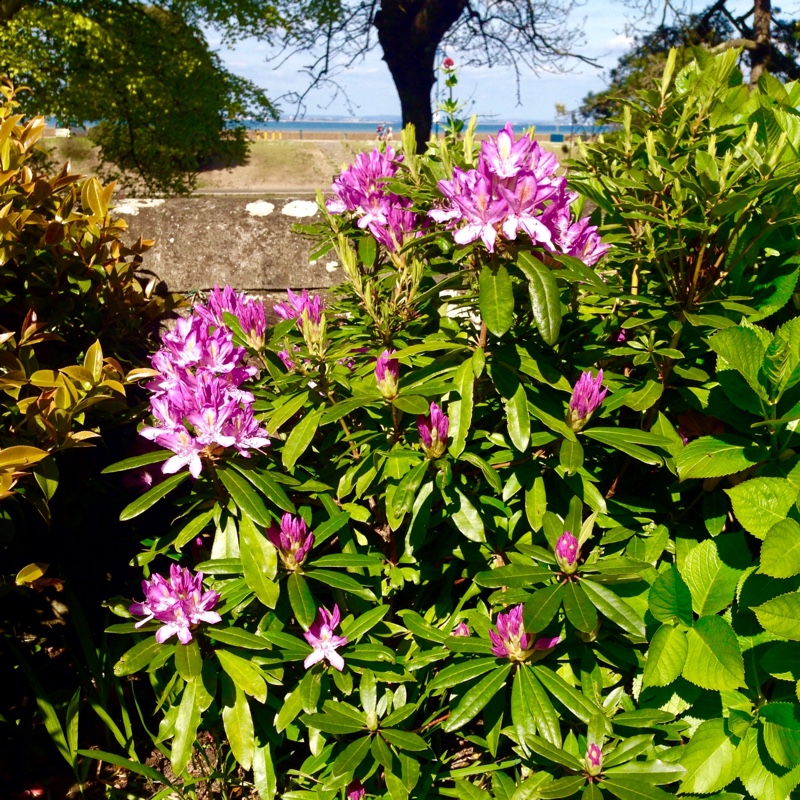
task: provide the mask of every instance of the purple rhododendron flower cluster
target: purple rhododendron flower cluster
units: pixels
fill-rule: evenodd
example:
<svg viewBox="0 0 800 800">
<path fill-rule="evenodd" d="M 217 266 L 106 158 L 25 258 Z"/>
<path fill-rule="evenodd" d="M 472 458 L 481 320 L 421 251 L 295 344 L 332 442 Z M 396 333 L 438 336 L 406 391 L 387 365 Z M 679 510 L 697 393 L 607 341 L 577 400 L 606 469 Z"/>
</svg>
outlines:
<svg viewBox="0 0 800 800">
<path fill-rule="evenodd" d="M 608 392 L 608 388 L 603 386 L 603 371 L 601 368 L 596 376 L 592 376 L 591 372 L 587 371 L 583 372 L 573 388 L 573 392 L 570 400 L 567 421 L 574 431 L 581 430 L 589 420 L 592 414 L 600 407 Z"/>
<path fill-rule="evenodd" d="M 588 265 L 594 265 L 610 247 L 602 243 L 596 227 L 589 224 L 587 219 L 572 220 L 571 204 L 579 197 L 576 193 L 568 191 L 566 178 L 555 175 L 558 164 L 555 154 L 546 152 L 528 133 L 515 141 L 512 125 L 508 122 L 495 138 L 490 137 L 482 143 L 477 169 L 465 171 L 455 167 L 452 180 L 440 180 L 438 185 L 445 197 L 445 206 L 428 212 L 430 217 L 454 229 L 454 241 L 462 245 L 481 239 L 489 252 L 494 252 L 498 236 L 514 241 L 522 231 L 536 244 L 551 252 L 558 252 L 579 258 Z"/>
<path fill-rule="evenodd" d="M 430 412 L 429 416 L 417 415 L 417 426 L 425 453 L 431 459 L 441 458 L 446 449 L 449 430 L 449 418 L 436 403 L 431 402 L 430 407 Z"/>
<path fill-rule="evenodd" d="M 267 325 L 264 306 L 262 302 L 253 298 L 249 298 L 245 293 L 238 293 L 231 287 L 226 285 L 222 290 L 216 285 L 209 295 L 206 305 L 197 304 L 193 307 L 197 314 L 207 321 L 209 325 L 224 326 L 224 313 L 228 312 L 237 318 L 249 345 L 258 351 L 263 345 Z"/>
<path fill-rule="evenodd" d="M 245 365 L 246 349 L 234 345 L 232 331 L 219 321 L 219 309 L 230 310 L 229 306 L 217 303 L 216 310 L 197 304 L 191 316 L 179 319 L 175 329 L 162 335 L 162 346 L 152 357 L 152 366 L 159 374 L 146 386 L 152 393 L 150 404 L 155 424 L 142 428 L 140 435 L 175 453 L 161 468 L 164 473 L 174 473 L 186 466 L 194 477 L 198 477 L 202 469 L 201 456 L 214 456 L 226 448 L 234 447 L 242 456 L 249 457 L 249 450 L 259 449 L 269 445 L 268 432 L 261 427 L 253 412 L 254 396 L 241 385 L 257 373 L 256 367 Z M 219 301 L 224 300 L 224 291 L 216 296 Z"/>
<path fill-rule="evenodd" d="M 280 527 L 274 525 L 266 530 L 266 536 L 276 549 L 282 561 L 287 568 L 293 570 L 303 563 L 314 543 L 314 534 L 308 530 L 305 520 L 287 513 L 282 516 Z"/>
<path fill-rule="evenodd" d="M 534 634 L 526 633 L 523 624 L 523 604 L 511 608 L 507 613 L 498 613 L 496 622 L 497 632 L 490 629 L 491 650 L 494 655 L 501 658 L 506 658 L 517 661 L 525 661 L 534 651 L 545 652 L 551 650 L 559 643 L 561 637 L 544 637 L 535 640 Z"/>
<path fill-rule="evenodd" d="M 345 169 L 334 181 L 332 188 L 335 197 L 325 203 L 329 213 L 340 214 L 348 212 L 356 215 L 358 227 L 369 230 L 378 241 L 393 252 L 402 244 L 405 236 L 412 233 L 417 235 L 420 222 L 419 215 L 410 210 L 411 200 L 386 190 L 385 183 L 396 174 L 402 156 L 397 157 L 392 147 L 387 147 L 385 154 L 376 148 L 370 153 L 359 153 L 354 163 Z"/>
<path fill-rule="evenodd" d="M 156 633 L 156 640 L 161 644 L 176 633 L 181 644 L 188 644 L 192 639 L 191 629 L 202 621 L 211 625 L 221 621 L 220 615 L 213 610 L 221 597 L 217 592 L 210 590 L 204 592 L 202 587 L 203 573 L 198 571 L 193 577 L 189 569 L 171 564 L 169 580 L 156 573 L 150 581 L 144 580 L 141 585 L 146 599 L 139 603 L 133 603 L 129 608 L 131 614 L 146 616 L 135 624 L 137 628 L 154 619 L 164 624 Z"/>
</svg>

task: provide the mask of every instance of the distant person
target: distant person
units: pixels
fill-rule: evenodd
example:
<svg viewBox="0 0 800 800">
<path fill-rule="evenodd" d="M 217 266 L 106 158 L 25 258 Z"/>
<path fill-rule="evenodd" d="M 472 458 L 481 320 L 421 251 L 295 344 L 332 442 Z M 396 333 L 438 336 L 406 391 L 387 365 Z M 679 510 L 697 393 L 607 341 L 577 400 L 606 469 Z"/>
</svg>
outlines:
<svg viewBox="0 0 800 800">
<path fill-rule="evenodd" d="M 382 123 L 379 123 L 377 126 L 376 133 L 376 137 L 379 142 L 383 140 L 384 127 Z"/>
<path fill-rule="evenodd" d="M 390 141 L 392 140 L 393 134 L 393 130 L 391 125 L 389 125 L 386 131 L 385 137 L 385 141 L 389 142 Z"/>
</svg>

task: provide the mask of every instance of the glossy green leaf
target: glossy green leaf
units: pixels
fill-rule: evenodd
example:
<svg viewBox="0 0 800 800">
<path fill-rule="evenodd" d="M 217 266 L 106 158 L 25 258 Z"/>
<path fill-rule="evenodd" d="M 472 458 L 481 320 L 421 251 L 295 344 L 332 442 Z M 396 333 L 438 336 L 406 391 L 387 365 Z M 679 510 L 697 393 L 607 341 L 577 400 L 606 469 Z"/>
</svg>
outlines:
<svg viewBox="0 0 800 800">
<path fill-rule="evenodd" d="M 235 469 L 244 477 L 278 508 L 289 513 L 296 513 L 296 508 L 284 491 L 274 479 L 268 470 L 259 470 L 254 467 L 247 467 L 235 461 L 231 463 L 231 467 Z"/>
<path fill-rule="evenodd" d="M 511 717 L 521 743 L 525 742 L 528 737 L 536 733 L 556 748 L 560 748 L 562 743 L 559 718 L 549 698 L 537 678 L 527 666 L 521 666 L 514 677 L 511 701 Z"/>
<path fill-rule="evenodd" d="M 393 513 L 396 518 L 402 519 L 405 514 L 411 511 L 420 487 L 430 465 L 430 461 L 426 459 L 405 474 L 396 489 L 393 499 Z"/>
<path fill-rule="evenodd" d="M 217 474 L 236 505 L 241 511 L 245 515 L 256 524 L 264 528 L 269 527 L 273 524 L 273 519 L 268 512 L 261 497 L 252 484 L 239 473 L 229 468 L 217 467 Z"/>
<path fill-rule="evenodd" d="M 648 597 L 648 603 L 650 611 L 657 620 L 667 623 L 673 623 L 678 622 L 686 626 L 690 626 L 693 620 L 692 609 L 692 597 L 688 587 L 679 573 L 676 566 L 672 565 L 669 569 L 662 573 L 651 586 Z"/>
<path fill-rule="evenodd" d="M 168 494 L 189 477 L 189 471 L 177 473 L 169 476 L 132 502 L 125 507 L 120 514 L 119 521 L 128 521 L 143 513 Z"/>
<path fill-rule="evenodd" d="M 290 604 L 298 623 L 306 630 L 313 624 L 317 611 L 317 606 L 305 580 L 302 575 L 292 572 L 287 579 L 287 587 Z"/>
<path fill-rule="evenodd" d="M 691 550 L 682 561 L 680 572 L 691 592 L 693 611 L 700 616 L 715 614 L 725 609 L 733 600 L 737 585 L 744 572 L 724 563 L 718 552 L 716 540 L 707 540 L 700 543 Z"/>
<path fill-rule="evenodd" d="M 558 339 L 562 320 L 561 311 L 560 296 L 557 283 L 552 271 L 537 258 L 527 251 L 522 251 L 517 254 L 517 265 L 524 273 L 528 279 L 532 311 L 535 322 L 541 336 L 545 343 L 549 345 L 554 345 Z"/>
<path fill-rule="evenodd" d="M 476 716 L 499 691 L 504 684 L 511 669 L 512 664 L 506 664 L 496 669 L 483 678 L 466 692 L 457 705 L 451 712 L 449 718 L 443 722 L 443 729 L 448 732 L 459 730 Z"/>
<path fill-rule="evenodd" d="M 164 648 L 174 649 L 174 645 L 166 643 L 162 644 L 158 643 L 154 637 L 148 637 L 135 645 L 126 652 L 117 662 L 114 667 L 114 674 L 119 677 L 130 675 L 146 667 L 159 653 Z"/>
<path fill-rule="evenodd" d="M 569 621 L 580 631 L 590 633 L 596 628 L 598 621 L 597 612 L 592 602 L 583 589 L 583 583 L 569 582 L 564 585 L 563 600 L 564 610 Z"/>
<path fill-rule="evenodd" d="M 370 736 L 364 736 L 350 743 L 340 754 L 335 760 L 332 768 L 334 776 L 343 775 L 351 775 L 363 761 L 370 749 Z"/>
<path fill-rule="evenodd" d="M 485 531 L 483 522 L 479 513 L 468 499 L 459 489 L 455 489 L 455 493 L 458 499 L 458 508 L 451 515 L 451 519 L 457 529 L 468 539 L 475 542 L 485 542 Z"/>
<path fill-rule="evenodd" d="M 448 414 L 450 422 L 449 432 L 450 440 L 449 452 L 454 457 L 458 457 L 463 452 L 468 434 L 472 423 L 474 382 L 475 378 L 471 358 L 462 363 L 455 373 L 454 384 L 460 398 L 451 400 L 448 406 Z"/>
<path fill-rule="evenodd" d="M 216 653 L 222 667 L 238 688 L 257 699 L 262 703 L 266 701 L 267 693 L 267 686 L 259 668 L 249 661 L 226 650 L 219 649 Z"/>
<path fill-rule="evenodd" d="M 222 718 L 227 741 L 230 746 L 234 756 L 243 769 L 248 770 L 252 765 L 255 748 L 255 738 L 253 721 L 248 701 L 244 692 L 225 675 L 222 675 Z"/>
<path fill-rule="evenodd" d="M 240 552 L 245 581 L 261 601 L 269 608 L 274 608 L 277 603 L 279 592 L 279 587 L 276 580 L 277 572 L 277 554 L 275 549 L 255 527 L 248 517 L 243 517 L 239 524 Z"/>
<path fill-rule="evenodd" d="M 197 679 L 201 674 L 203 661 L 196 638 L 193 638 L 188 644 L 184 645 L 180 643 L 176 644 L 174 653 L 175 665 L 177 672 L 184 680 L 189 681 Z"/>
<path fill-rule="evenodd" d="M 309 570 L 305 574 L 306 578 L 323 583 L 331 587 L 336 588 L 374 602 L 376 598 L 373 592 L 369 589 L 363 586 L 351 576 L 345 573 L 328 571 L 328 570 L 315 569 Z"/>
<path fill-rule="evenodd" d="M 765 630 L 780 637 L 800 642 L 800 593 L 793 592 L 786 594 L 780 595 L 754 608 L 757 617 L 759 622 Z"/>
<path fill-rule="evenodd" d="M 222 627 L 218 625 L 206 627 L 205 632 L 208 637 L 219 642 L 233 646 L 246 649 L 261 650 L 269 648 L 270 644 L 265 639 L 242 628 L 232 626 L 228 627 Z"/>
<path fill-rule="evenodd" d="M 529 631 L 541 631 L 550 623 L 561 605 L 564 594 L 564 583 L 555 583 L 536 590 L 530 598 L 524 602 L 523 621 L 525 629 Z"/>
<path fill-rule="evenodd" d="M 511 278 L 505 266 L 501 265 L 494 268 L 484 264 L 479 274 L 479 306 L 482 318 L 490 332 L 499 337 L 508 331 L 514 321 L 514 307 L 513 286 Z"/>
<path fill-rule="evenodd" d="M 199 681 L 186 682 L 182 695 L 175 723 L 175 733 L 172 744 L 170 759 L 173 771 L 177 776 L 181 775 L 190 760 L 196 736 L 196 732 L 201 720 L 201 710 L 197 700 L 200 685 Z"/>
<path fill-rule="evenodd" d="M 420 751 L 428 749 L 428 745 L 422 737 L 414 733 L 393 729 L 381 729 L 380 735 L 390 744 L 401 750 Z"/>
<path fill-rule="evenodd" d="M 765 457 L 763 451 L 746 441 L 733 436 L 703 436 L 687 444 L 680 453 L 676 461 L 679 479 L 721 477 L 745 470 Z"/>
<path fill-rule="evenodd" d="M 319 408 L 309 411 L 291 431 L 284 445 L 282 453 L 282 462 L 285 468 L 292 471 L 296 462 L 305 452 L 311 443 L 319 425 L 323 409 Z"/>
<path fill-rule="evenodd" d="M 592 580 L 586 578 L 581 581 L 581 586 L 591 602 L 603 616 L 618 625 L 629 634 L 638 639 L 645 640 L 645 627 L 644 622 L 632 606 L 624 599 L 605 586 Z"/>
</svg>

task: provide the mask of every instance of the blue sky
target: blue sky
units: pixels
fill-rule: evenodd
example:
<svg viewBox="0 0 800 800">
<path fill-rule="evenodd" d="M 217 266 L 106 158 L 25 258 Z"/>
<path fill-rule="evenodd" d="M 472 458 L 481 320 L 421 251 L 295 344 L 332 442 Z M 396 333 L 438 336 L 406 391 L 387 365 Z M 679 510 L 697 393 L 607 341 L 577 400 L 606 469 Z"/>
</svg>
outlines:
<svg viewBox="0 0 800 800">
<path fill-rule="evenodd" d="M 605 71 L 613 67 L 632 41 L 626 23 L 630 13 L 620 0 L 588 0 L 572 14 L 574 23 L 583 25 L 585 43 L 577 51 L 597 60 L 604 69 L 596 69 L 576 61 L 567 73 L 540 71 L 537 75 L 526 71 L 521 86 L 521 105 L 517 101 L 513 72 L 507 68 L 464 68 L 459 73 L 458 97 L 471 103 L 469 111 L 483 118 L 496 118 L 501 124 L 507 119 L 548 121 L 554 119 L 555 103 L 564 103 L 568 109 L 576 108 L 588 92 L 601 90 L 605 85 Z M 340 97 L 333 97 L 330 89 L 318 89 L 306 99 L 306 116 L 348 115 L 351 110 L 358 116 L 400 116 L 399 102 L 389 73 L 376 47 L 365 59 L 339 75 L 339 83 L 346 89 L 352 108 Z M 219 53 L 228 68 L 262 86 L 272 99 L 293 91 L 303 91 L 309 79 L 300 70 L 310 59 L 300 55 L 281 63 L 267 63 L 272 50 L 264 43 L 254 40 L 245 40 L 232 49 L 222 46 L 218 37 L 210 30 L 207 34 L 210 43 Z M 295 108 L 282 101 L 283 118 L 291 118 Z M 457 52 L 447 52 L 458 61 Z M 747 0 L 738 0 L 731 8 Z M 701 2 L 696 8 L 703 8 L 706 4 Z"/>
</svg>

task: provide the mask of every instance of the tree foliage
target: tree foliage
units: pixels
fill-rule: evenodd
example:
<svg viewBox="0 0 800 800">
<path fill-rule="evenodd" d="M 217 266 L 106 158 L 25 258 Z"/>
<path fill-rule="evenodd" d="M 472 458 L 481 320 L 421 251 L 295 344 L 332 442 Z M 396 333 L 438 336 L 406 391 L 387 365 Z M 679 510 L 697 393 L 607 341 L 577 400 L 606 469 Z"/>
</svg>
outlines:
<svg viewBox="0 0 800 800">
<path fill-rule="evenodd" d="M 0 29 L 0 69 L 33 90 L 33 94 L 19 94 L 25 111 L 53 116 L 66 125 L 93 124 L 92 136 L 99 145 L 108 177 L 132 178 L 151 193 L 179 193 L 191 190 L 198 170 L 211 161 L 229 165 L 246 159 L 246 132 L 240 121 L 244 117 L 264 118 L 276 113 L 263 91 L 225 69 L 217 55 L 210 51 L 198 23 L 199 9 L 169 8 L 135 2 L 126 4 L 106 3 L 34 5 L 24 7 Z"/>
</svg>

